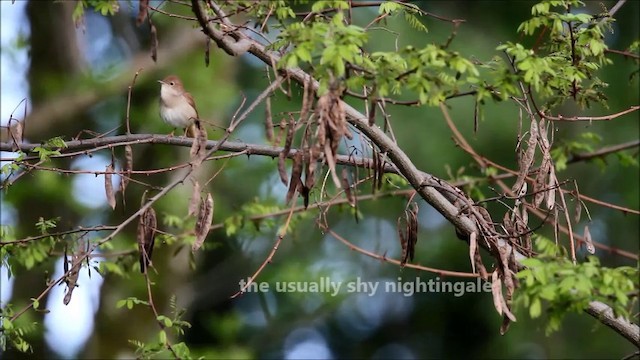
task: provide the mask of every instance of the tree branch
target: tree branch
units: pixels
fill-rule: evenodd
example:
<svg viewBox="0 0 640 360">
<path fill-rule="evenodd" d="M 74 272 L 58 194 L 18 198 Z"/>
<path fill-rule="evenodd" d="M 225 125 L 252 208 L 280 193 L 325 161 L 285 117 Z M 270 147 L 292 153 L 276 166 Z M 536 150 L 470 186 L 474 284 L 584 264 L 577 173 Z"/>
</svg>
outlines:
<svg viewBox="0 0 640 360">
<path fill-rule="evenodd" d="M 538 115 L 541 117 L 551 121 L 590 121 L 609 121 L 632 112 L 639 110 L 640 106 L 632 106 L 628 109 L 613 114 L 602 116 L 580 116 L 568 117 L 561 115 L 555 116 L 547 115 L 541 110 L 538 111 Z"/>
<path fill-rule="evenodd" d="M 589 303 L 589 307 L 585 310 L 587 313 L 601 321 L 605 325 L 611 328 L 631 342 L 636 346 L 640 348 L 640 331 L 637 325 L 628 321 L 621 317 L 615 317 L 612 309 L 607 305 L 598 301 L 593 301 Z"/>
<path fill-rule="evenodd" d="M 145 134 L 130 134 L 98 138 L 68 141 L 65 148 L 59 149 L 60 155 L 51 156 L 51 158 L 59 158 L 84 155 L 90 152 L 126 145 L 147 144 L 160 144 L 187 147 L 191 147 L 194 140 L 190 138 L 165 135 Z M 206 150 L 215 149 L 230 152 L 241 152 L 247 155 L 260 155 L 275 158 L 279 156 L 282 151 L 282 147 L 263 145 L 249 144 L 240 142 L 207 140 Z M 356 156 L 337 155 L 337 164 L 369 168 L 373 168 L 373 162 L 371 158 L 360 157 Z M 18 146 L 18 150 L 28 153 L 33 151 L 42 144 L 23 143 Z M 13 144 L 7 143 L 0 143 L 0 151 L 12 151 Z M 386 163 L 384 171 L 390 173 L 400 173 L 393 165 Z M 292 148 L 287 158 L 293 158 L 299 150 Z M 31 160 L 38 159 L 38 156 L 28 156 L 23 160 Z M 6 162 L 12 159 L 1 159 Z"/>
<path fill-rule="evenodd" d="M 594 158 L 601 157 L 617 152 L 640 146 L 640 140 L 636 140 L 616 145 L 605 147 L 593 152 L 589 153 L 579 153 L 573 154 L 566 164 L 582 161 L 589 160 Z"/>
</svg>

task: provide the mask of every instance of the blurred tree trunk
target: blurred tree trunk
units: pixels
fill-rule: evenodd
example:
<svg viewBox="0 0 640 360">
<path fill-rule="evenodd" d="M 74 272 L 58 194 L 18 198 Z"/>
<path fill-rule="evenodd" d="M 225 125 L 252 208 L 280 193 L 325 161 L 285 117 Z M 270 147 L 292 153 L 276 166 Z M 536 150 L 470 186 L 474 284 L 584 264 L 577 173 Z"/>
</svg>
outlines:
<svg viewBox="0 0 640 360">
<path fill-rule="evenodd" d="M 72 14 L 75 2 L 43 2 L 35 1 L 29 1 L 26 8 L 31 30 L 30 45 L 30 63 L 28 73 L 28 78 L 32 107 L 35 108 L 59 91 L 56 87 L 63 86 L 71 79 L 81 71 L 83 60 L 78 48 L 75 26 L 72 19 Z M 60 213 L 63 207 L 59 206 L 60 197 L 65 197 L 59 193 L 71 187 L 66 185 L 63 189 L 43 189 L 48 191 L 36 191 L 40 185 L 33 183 L 33 192 L 25 194 L 15 194 L 22 197 L 21 201 L 13 204 L 21 204 L 19 211 L 20 226 L 19 234 L 32 233 L 33 226 L 41 215 L 45 219 L 60 216 L 71 226 L 75 226 L 76 218 L 68 217 L 74 213 L 66 214 Z M 47 124 L 38 128 L 43 130 L 40 134 L 32 134 L 41 139 L 47 139 L 57 136 L 67 136 L 68 123 L 73 123 L 74 119 L 65 119 L 65 124 Z M 27 119 L 25 126 L 27 131 L 36 124 L 30 124 Z M 23 181 L 35 181 L 35 178 L 26 177 Z M 62 184 L 67 185 L 72 179 L 64 179 Z M 55 198 L 46 194 L 59 194 Z M 57 185 L 61 182 L 51 181 Z"/>
<path fill-rule="evenodd" d="M 75 2 L 44 2 L 32 0 L 27 5 L 27 15 L 30 23 L 31 31 L 30 43 L 31 47 L 31 61 L 28 76 L 29 84 L 46 84 L 53 80 L 62 80 L 70 76 L 72 77 L 78 74 L 82 68 L 83 58 L 79 51 L 75 25 L 72 18 L 72 13 L 76 4 Z M 46 87 L 31 87 L 31 99 L 35 107 L 52 92 Z"/>
<path fill-rule="evenodd" d="M 85 62 L 78 45 L 77 31 L 71 15 L 77 2 L 44 2 L 33 0 L 27 3 L 27 15 L 30 25 L 30 61 L 28 77 L 32 107 L 36 108 L 70 85 L 84 67 Z M 26 135 L 34 140 L 43 140 L 58 136 L 76 128 L 77 119 L 69 118 L 59 120 L 55 123 L 41 124 L 26 122 Z M 62 102 L 59 106 L 66 106 Z"/>
<path fill-rule="evenodd" d="M 26 6 L 26 13 L 30 26 L 30 63 L 27 77 L 30 91 L 31 107 L 35 108 L 59 91 L 56 87 L 79 73 L 82 67 L 83 60 L 77 45 L 76 30 L 72 18 L 75 2 L 45 2 L 31 0 Z M 60 224 L 59 229 L 63 231 L 65 226 L 75 226 L 78 217 L 60 202 L 70 188 L 71 179 L 67 178 L 44 182 L 38 177 L 25 176 L 19 181 L 31 183 L 25 187 L 32 190 L 28 192 L 7 192 L 7 198 L 20 197 L 10 202 L 15 205 L 18 213 L 17 236 L 34 235 L 36 230 L 34 225 L 40 216 L 46 219 L 58 217 L 64 218 L 64 224 Z M 38 296 L 44 287 L 46 279 L 42 277 L 42 268 L 37 271 L 17 271 L 12 302 L 16 304 L 17 311 L 30 302 L 30 298 Z M 34 353 L 26 355 L 30 358 L 52 358 L 41 333 L 30 339 Z M 63 134 L 67 126 L 63 124 L 44 124 L 42 133 L 27 135 L 40 139 L 46 139 Z M 43 324 L 44 313 L 31 311 L 28 320 Z M 21 358 L 26 354 L 6 353 L 7 358 Z M 49 275 L 53 273 L 53 261 L 47 263 Z M 28 133 L 31 124 L 27 121 L 25 129 Z M 65 123 L 69 123 L 73 119 L 66 119 Z M 46 304 L 46 298 L 39 303 Z M 54 228 L 51 232 L 59 230 Z"/>
</svg>

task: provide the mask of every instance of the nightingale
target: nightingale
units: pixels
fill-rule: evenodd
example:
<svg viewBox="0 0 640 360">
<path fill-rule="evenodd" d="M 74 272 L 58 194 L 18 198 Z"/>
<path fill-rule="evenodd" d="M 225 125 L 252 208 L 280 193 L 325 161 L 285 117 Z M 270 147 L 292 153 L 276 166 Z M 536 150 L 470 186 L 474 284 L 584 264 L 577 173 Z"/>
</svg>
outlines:
<svg viewBox="0 0 640 360">
<path fill-rule="evenodd" d="M 192 138 L 196 137 L 196 127 L 200 129 L 200 122 L 194 99 L 185 89 L 180 79 L 174 75 L 169 75 L 165 79 L 157 81 L 161 84 L 160 99 L 160 115 L 163 120 L 174 128 L 180 128 L 185 129 L 185 135 Z"/>
</svg>

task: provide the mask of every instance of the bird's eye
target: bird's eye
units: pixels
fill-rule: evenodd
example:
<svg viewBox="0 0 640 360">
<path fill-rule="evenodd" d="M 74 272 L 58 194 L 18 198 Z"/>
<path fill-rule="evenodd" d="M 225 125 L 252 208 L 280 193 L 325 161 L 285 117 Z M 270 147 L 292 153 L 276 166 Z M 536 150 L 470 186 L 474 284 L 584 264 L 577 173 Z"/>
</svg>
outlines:
<svg viewBox="0 0 640 360">
<path fill-rule="evenodd" d="M 172 81 L 173 82 L 170 82 L 171 87 L 172 86 L 176 84 Z"/>
</svg>

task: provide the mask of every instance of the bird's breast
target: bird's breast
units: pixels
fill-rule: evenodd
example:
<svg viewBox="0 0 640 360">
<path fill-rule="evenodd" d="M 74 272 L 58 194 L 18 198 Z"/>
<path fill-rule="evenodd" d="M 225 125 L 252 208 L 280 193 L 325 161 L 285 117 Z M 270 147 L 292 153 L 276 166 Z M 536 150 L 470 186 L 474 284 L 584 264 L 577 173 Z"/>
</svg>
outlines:
<svg viewBox="0 0 640 360">
<path fill-rule="evenodd" d="M 192 124 L 197 117 L 197 114 L 194 108 L 183 98 L 175 99 L 178 101 L 166 101 L 161 98 L 160 105 L 160 114 L 163 120 L 174 127 L 184 128 Z"/>
</svg>

